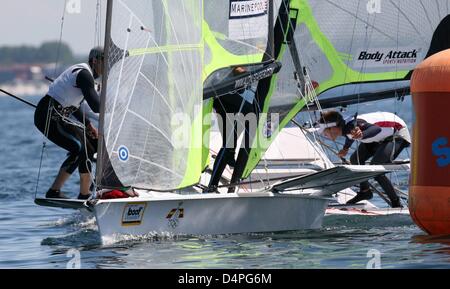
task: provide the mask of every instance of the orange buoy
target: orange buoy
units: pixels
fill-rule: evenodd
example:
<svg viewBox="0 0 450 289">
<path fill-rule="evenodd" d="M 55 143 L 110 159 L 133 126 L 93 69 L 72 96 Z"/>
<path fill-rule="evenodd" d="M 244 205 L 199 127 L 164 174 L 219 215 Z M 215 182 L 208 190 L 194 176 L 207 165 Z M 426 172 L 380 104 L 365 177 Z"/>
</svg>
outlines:
<svg viewBox="0 0 450 289">
<path fill-rule="evenodd" d="M 436 54 L 428 58 L 415 69 L 411 81 L 411 90 L 415 112 L 415 120 L 413 132 L 412 161 L 409 200 L 409 207 L 411 215 L 416 224 L 426 232 L 432 235 L 450 234 L 450 49 Z"/>
</svg>

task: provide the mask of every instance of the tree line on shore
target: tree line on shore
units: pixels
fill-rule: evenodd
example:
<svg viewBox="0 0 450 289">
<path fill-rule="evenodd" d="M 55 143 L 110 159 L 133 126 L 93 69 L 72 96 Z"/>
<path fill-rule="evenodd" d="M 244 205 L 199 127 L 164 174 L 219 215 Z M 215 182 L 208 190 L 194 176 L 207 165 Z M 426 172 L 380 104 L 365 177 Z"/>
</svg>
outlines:
<svg viewBox="0 0 450 289">
<path fill-rule="evenodd" d="M 61 64 L 70 64 L 78 61 L 79 57 L 75 56 L 69 46 L 65 43 L 60 43 L 55 41 L 53 42 L 46 42 L 40 45 L 39 47 L 23 45 L 19 46 L 6 46 L 0 47 L 0 65 L 24 64 L 37 63 L 53 63 L 57 61 Z"/>
</svg>

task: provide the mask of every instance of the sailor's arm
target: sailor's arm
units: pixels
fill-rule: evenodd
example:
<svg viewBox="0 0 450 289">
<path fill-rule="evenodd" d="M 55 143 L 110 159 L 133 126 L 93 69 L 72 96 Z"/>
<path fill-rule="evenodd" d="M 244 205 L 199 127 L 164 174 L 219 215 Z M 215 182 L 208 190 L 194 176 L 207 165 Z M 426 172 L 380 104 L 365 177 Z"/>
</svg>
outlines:
<svg viewBox="0 0 450 289">
<path fill-rule="evenodd" d="M 349 136 L 350 135 L 352 140 L 366 140 L 366 142 L 371 142 L 367 140 L 369 140 L 378 138 L 378 136 L 382 130 L 379 126 L 372 124 L 362 120 L 358 120 L 355 126 L 348 128 L 348 130 L 350 130 Z M 350 144 L 348 147 L 352 146 Z"/>
<path fill-rule="evenodd" d="M 84 69 L 84 70 L 80 71 L 77 77 L 77 85 L 81 90 L 86 101 L 94 113 L 99 113 L 100 107 L 100 102 L 98 94 L 95 88 L 95 84 L 94 80 L 92 76 L 88 71 Z"/>
<path fill-rule="evenodd" d="M 361 127 L 362 135 L 361 139 L 366 140 L 373 139 L 371 138 L 376 138 L 382 131 L 381 127 L 378 126 L 373 124 L 367 123 Z"/>
<path fill-rule="evenodd" d="M 342 158 L 346 156 L 347 155 L 350 148 L 354 142 L 354 140 L 346 136 L 345 135 L 346 140 L 343 149 L 338 153 L 338 157 Z"/>
</svg>

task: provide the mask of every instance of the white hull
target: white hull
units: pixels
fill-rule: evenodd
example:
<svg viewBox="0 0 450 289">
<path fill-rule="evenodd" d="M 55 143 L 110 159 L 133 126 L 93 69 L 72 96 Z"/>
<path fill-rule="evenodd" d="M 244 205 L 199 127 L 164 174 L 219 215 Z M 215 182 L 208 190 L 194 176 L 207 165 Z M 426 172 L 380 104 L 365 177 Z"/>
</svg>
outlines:
<svg viewBox="0 0 450 289">
<path fill-rule="evenodd" d="M 149 198 L 125 199 L 106 201 L 99 201 L 94 208 L 98 226 L 102 238 L 123 234 L 128 235 L 143 235 L 148 234 L 201 235 L 284 231 L 320 228 L 329 199 L 317 197 L 311 197 L 293 194 L 286 195 L 263 192 L 265 193 L 235 194 L 216 194 L 182 195 L 158 194 L 159 196 Z M 134 223 L 127 222 L 127 215 L 130 210 L 137 215 Z M 140 207 L 143 211 L 138 213 Z"/>
</svg>

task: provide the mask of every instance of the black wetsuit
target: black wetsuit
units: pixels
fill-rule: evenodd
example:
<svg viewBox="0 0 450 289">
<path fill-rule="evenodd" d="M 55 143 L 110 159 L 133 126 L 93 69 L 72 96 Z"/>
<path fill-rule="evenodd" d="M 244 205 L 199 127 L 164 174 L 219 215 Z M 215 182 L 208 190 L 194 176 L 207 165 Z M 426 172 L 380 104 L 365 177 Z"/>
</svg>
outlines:
<svg viewBox="0 0 450 289">
<path fill-rule="evenodd" d="M 362 142 L 358 147 L 356 151 L 351 155 L 350 160 L 351 164 L 358 165 L 364 165 L 368 159 L 372 158 L 370 162 L 371 165 L 384 164 L 392 163 L 393 160 L 398 157 L 402 150 L 410 145 L 409 142 L 400 137 L 389 137 L 379 142 L 372 142 L 366 143 Z M 343 149 L 349 149 L 355 140 L 348 138 L 347 136 L 356 126 L 360 128 L 363 135 L 362 140 L 376 137 L 383 129 L 377 125 L 368 123 L 365 120 L 359 119 L 347 123 L 343 129 L 343 134 L 347 138 Z M 391 182 L 385 175 L 375 177 L 375 179 L 380 185 L 388 196 L 392 203 L 399 203 L 399 198 Z M 365 191 L 369 190 L 370 186 L 369 182 L 368 181 L 360 183 L 360 190 Z"/>
<path fill-rule="evenodd" d="M 83 129 L 64 120 L 61 115 L 68 117 L 72 115 L 79 121 L 87 126 L 91 122 L 86 118 L 84 118 L 83 113 L 78 109 L 74 107 L 64 109 L 59 103 L 47 94 L 38 104 L 35 112 L 34 119 L 35 126 L 52 142 L 69 152 L 67 159 L 63 162 L 61 169 L 71 174 L 78 168 L 80 173 L 89 173 L 91 169 L 87 159 L 92 159 L 97 150 L 97 140 L 86 134 L 86 143 L 84 136 L 85 134 Z M 84 98 L 92 110 L 98 114 L 100 106 L 99 97 L 95 88 L 95 82 L 93 77 L 87 70 L 83 69 L 78 74 L 76 80 L 77 87 L 82 91 Z"/>
<path fill-rule="evenodd" d="M 243 90 L 235 94 L 227 94 L 215 99 L 213 106 L 215 111 L 220 118 L 219 125 L 222 136 L 222 147 L 216 157 L 210 182 L 208 187 L 213 190 L 217 187 L 226 165 L 233 167 L 233 173 L 231 183 L 236 183 L 241 177 L 244 167 L 239 160 L 243 158 L 242 156 L 248 154 L 250 146 L 249 122 L 245 122 L 244 131 L 244 145 L 239 150 L 237 161 L 235 161 L 235 155 L 237 144 L 239 126 L 235 120 L 233 124 L 227 116 L 227 114 L 234 114 L 241 113 L 244 117 L 248 114 L 256 111 L 254 106 L 255 100 L 252 104 L 243 99 L 244 98 L 240 95 L 245 92 Z"/>
</svg>

